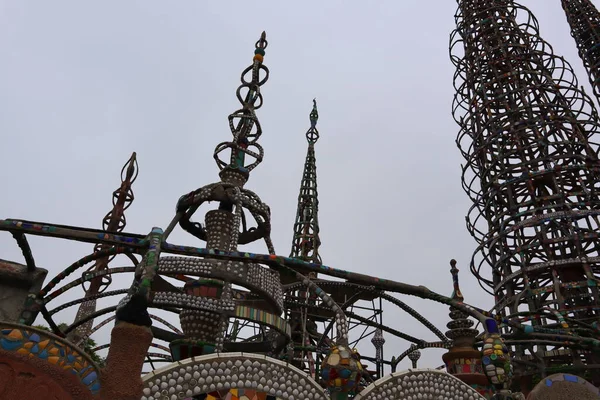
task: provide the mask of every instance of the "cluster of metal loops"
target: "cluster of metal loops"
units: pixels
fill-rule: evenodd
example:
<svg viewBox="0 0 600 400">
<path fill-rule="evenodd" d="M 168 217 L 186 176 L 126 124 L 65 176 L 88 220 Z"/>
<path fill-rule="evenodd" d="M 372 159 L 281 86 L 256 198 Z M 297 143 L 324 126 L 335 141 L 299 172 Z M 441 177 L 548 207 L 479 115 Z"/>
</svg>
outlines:
<svg viewBox="0 0 600 400">
<path fill-rule="evenodd" d="M 451 58 L 457 69 L 455 76 L 456 94 L 453 105 L 453 115 L 460 127 L 457 143 L 467 163 L 463 167 L 463 187 L 474 203 L 467 218 L 468 229 L 480 244 L 471 263 L 472 272 L 500 299 L 504 297 L 514 311 L 520 302 L 534 310 L 546 305 L 556 308 L 590 305 L 586 282 L 600 275 L 598 231 L 600 224 L 596 210 L 600 210 L 598 145 L 588 139 L 599 131 L 597 113 L 589 97 L 580 89 L 570 65 L 563 59 L 554 55 L 551 48 L 540 36 L 537 22 L 527 9 L 509 0 L 460 0 L 456 20 L 458 28 L 451 36 Z M 492 277 L 483 277 L 481 272 L 484 264 L 492 265 Z M 567 288 L 562 282 L 580 289 Z"/>
<path fill-rule="evenodd" d="M 561 0 L 562 6 L 565 11 L 571 30 L 571 34 L 575 40 L 581 58 L 586 68 L 595 95 L 600 99 L 600 13 L 590 0 Z"/>
<path fill-rule="evenodd" d="M 269 76 L 269 69 L 262 64 L 264 52 L 268 45 L 264 31 L 255 45 L 256 49 L 253 64 L 244 70 L 241 75 L 241 83 L 236 92 L 237 100 L 242 104 L 242 108 L 229 115 L 229 124 L 234 139 L 230 142 L 224 142 L 217 145 L 214 154 L 215 161 L 220 169 L 230 166 L 250 171 L 256 167 L 262 160 L 264 153 L 263 149 L 257 142 L 262 133 L 260 123 L 255 113 L 263 104 L 263 98 L 259 88 L 265 84 Z M 231 156 L 229 162 L 222 159 L 219 154 L 227 149 L 231 149 Z M 247 162 L 244 157 L 249 156 L 254 162 Z"/>
</svg>

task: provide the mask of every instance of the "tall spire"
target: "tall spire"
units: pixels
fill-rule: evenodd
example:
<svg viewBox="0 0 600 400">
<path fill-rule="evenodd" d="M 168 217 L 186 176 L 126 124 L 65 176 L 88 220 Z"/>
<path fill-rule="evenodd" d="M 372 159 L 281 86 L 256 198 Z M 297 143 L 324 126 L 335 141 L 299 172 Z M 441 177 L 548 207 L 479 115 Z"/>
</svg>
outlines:
<svg viewBox="0 0 600 400">
<path fill-rule="evenodd" d="M 107 213 L 102 222 L 103 229 L 108 232 L 122 232 L 126 224 L 125 211 L 132 203 L 134 199 L 132 188 L 131 188 L 137 177 L 138 171 L 136 153 L 134 152 L 121 171 L 121 184 L 119 188 L 114 191 L 112 196 L 113 208 Z M 106 275 L 103 277 L 98 277 L 91 280 L 90 285 L 85 294 L 86 301 L 81 304 L 76 315 L 75 322 L 90 315 L 96 311 L 96 300 L 95 295 L 105 290 L 112 282 L 110 275 Z M 80 339 L 89 336 L 91 332 L 93 324 L 93 319 L 90 319 L 76 328 L 69 336 L 69 339 L 76 344 L 79 344 Z M 88 271 L 99 271 L 108 268 L 108 264 L 114 257 L 101 257 Z M 94 247 L 95 252 L 106 249 L 106 246 L 99 244 Z"/>
<path fill-rule="evenodd" d="M 218 144 L 214 153 L 214 158 L 221 172 L 221 177 L 229 175 L 226 171 L 235 171 L 242 174 L 247 179 L 249 172 L 261 163 L 264 154 L 263 149 L 257 142 L 262 133 L 261 125 L 255 113 L 263 104 L 263 99 L 260 88 L 268 80 L 269 70 L 262 64 L 268 43 L 266 39 L 266 33 L 263 31 L 259 40 L 256 42 L 253 63 L 242 72 L 241 83 L 236 92 L 237 99 L 241 103 L 242 108 L 229 115 L 229 124 L 233 137 L 232 141 Z M 229 163 L 220 157 L 220 153 L 227 149 L 231 150 Z M 261 71 L 265 74 L 261 79 Z"/>
<path fill-rule="evenodd" d="M 571 67 L 564 59 L 553 54 L 551 46 L 540 37 L 536 19 L 526 8 L 510 0 L 458 0 L 457 29 L 452 35 L 452 61 L 457 67 L 455 87 L 458 91 L 453 106 L 454 117 L 460 126 L 457 142 L 466 161 L 463 171 L 463 186 L 474 203 L 467 218 L 468 228 L 479 244 L 470 269 L 496 298 L 495 310 L 506 319 L 530 319 L 536 329 L 555 323 L 544 310 L 553 310 L 574 319 L 591 323 L 598 320 L 600 301 L 594 271 L 600 267 L 600 244 L 597 232 L 600 203 L 598 146 L 587 139 L 600 131 L 597 113 L 591 99 L 580 90 Z M 557 361 L 548 347 L 540 345 L 536 354 L 528 355 L 539 360 L 538 367 L 543 369 L 555 364 L 566 364 L 566 360 Z M 518 344 L 514 356 L 520 358 L 533 351 L 531 346 Z M 568 350 L 574 363 L 581 362 L 580 353 Z"/>
<path fill-rule="evenodd" d="M 570 26 L 571 34 L 575 40 L 581 58 L 587 71 L 594 93 L 600 102 L 600 13 L 590 0 L 561 0 L 562 6 L 566 14 L 567 20 Z"/>
<path fill-rule="evenodd" d="M 318 211 L 318 198 L 317 183 L 315 151 L 314 146 L 319 138 L 319 133 L 316 127 L 318 116 L 316 98 L 313 102 L 313 108 L 309 116 L 311 125 L 306 133 L 306 137 L 308 142 L 308 149 L 299 194 L 296 220 L 294 226 L 294 234 L 292 247 L 290 257 L 299 259 L 310 262 L 321 264 L 322 262 L 319 252 L 320 241 L 319 234 Z"/>
</svg>

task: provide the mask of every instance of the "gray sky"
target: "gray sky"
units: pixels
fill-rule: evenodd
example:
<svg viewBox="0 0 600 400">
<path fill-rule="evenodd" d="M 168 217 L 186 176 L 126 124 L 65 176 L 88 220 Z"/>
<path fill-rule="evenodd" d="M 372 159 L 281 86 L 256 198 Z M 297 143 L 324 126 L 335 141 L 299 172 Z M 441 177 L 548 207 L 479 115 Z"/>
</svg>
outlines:
<svg viewBox="0 0 600 400">
<path fill-rule="evenodd" d="M 215 145 L 231 137 L 226 116 L 239 107 L 234 94 L 242 70 L 251 63 L 255 42 L 264 29 L 270 42 L 264 60 L 272 75 L 263 89 L 265 104 L 257 113 L 265 132 L 259 141 L 265 149 L 265 161 L 253 172 L 247 187 L 259 194 L 272 210 L 272 237 L 278 254 L 289 255 L 300 180 L 306 149 L 305 135 L 313 97 L 317 97 L 320 115 L 318 126 L 321 138 L 316 146 L 320 203 L 321 252 L 325 265 L 420 285 L 445 294 L 452 293 L 448 260 L 457 258 L 466 302 L 490 309 L 493 299 L 481 290 L 467 268 L 476 242 L 466 232 L 464 217 L 471 203 L 459 184 L 461 157 L 454 141 L 459 128 L 451 118 L 453 68 L 447 50 L 456 8 L 455 1 L 305 1 L 301 3 L 278 1 L 232 2 L 176 1 L 37 1 L 5 0 L 0 2 L 0 128 L 2 137 L 0 218 L 13 218 L 97 228 L 111 206 L 111 193 L 120 185 L 119 171 L 133 150 L 137 152 L 141 172 L 133 188 L 136 198 L 127 215 L 127 232 L 148 233 L 153 226 L 166 227 L 173 216 L 177 199 L 183 194 L 219 179 L 212 155 Z M 524 0 L 540 21 L 542 36 L 573 64 L 581 85 L 591 92 L 558 0 Z M 30 238 L 36 261 L 53 276 L 92 250 L 92 246 L 53 239 Z M 388 307 L 383 320 L 392 327 L 432 341 L 436 337 L 404 314 Z M 401 296 L 444 331 L 448 319 L 446 307 Z M 0 258 L 22 262 L 20 251 L 8 233 L 0 234 Z M 424 353 L 420 367 L 441 365 L 441 351 L 431 350 Z M 202 245 L 179 229 L 168 239 L 171 243 Z M 405 351 L 407 343 L 387 337 L 386 354 Z M 267 252 L 262 244 L 250 250 Z M 64 318 L 71 322 L 74 313 L 66 313 Z M 97 339 L 109 338 L 107 329 Z"/>
</svg>

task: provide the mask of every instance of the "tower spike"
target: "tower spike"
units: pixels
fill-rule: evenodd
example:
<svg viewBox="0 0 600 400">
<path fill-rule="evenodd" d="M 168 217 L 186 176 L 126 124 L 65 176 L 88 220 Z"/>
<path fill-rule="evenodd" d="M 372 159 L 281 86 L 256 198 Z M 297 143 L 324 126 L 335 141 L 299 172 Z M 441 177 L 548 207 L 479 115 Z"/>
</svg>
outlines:
<svg viewBox="0 0 600 400">
<path fill-rule="evenodd" d="M 318 211 L 318 198 L 317 183 L 315 151 L 314 146 L 319 138 L 319 133 L 316 127 L 318 119 L 318 113 L 316 99 L 313 99 L 313 108 L 310 113 L 309 117 L 311 125 L 306 133 L 306 137 L 308 142 L 308 148 L 299 192 L 297 213 L 294 228 L 294 235 L 290 257 L 319 264 L 323 263 L 319 254 L 320 239 L 319 234 Z"/>
<path fill-rule="evenodd" d="M 579 54 L 587 71 L 591 86 L 596 97 L 600 100 L 600 13 L 590 0 L 560 0 L 566 15 L 571 31 L 571 34 L 575 41 L 578 49 Z"/>
<path fill-rule="evenodd" d="M 112 196 L 113 208 L 107 213 L 102 222 L 103 231 L 111 232 L 122 232 L 126 225 L 125 210 L 132 204 L 134 197 L 132 186 L 136 179 L 138 174 L 138 167 L 136 155 L 134 151 L 130 158 L 121 170 L 121 184 L 119 188 L 114 191 Z M 88 316 L 96 311 L 96 300 L 94 296 L 103 291 L 111 284 L 112 280 L 109 274 L 104 276 L 95 278 L 90 281 L 90 285 L 86 291 L 85 298 L 90 298 L 81 304 L 74 320 L 77 321 Z M 68 337 L 73 343 L 78 344 L 81 339 L 90 336 L 94 319 L 90 319 L 76 328 Z M 99 258 L 96 263 L 86 271 L 91 272 L 105 270 L 114 256 Z M 106 249 L 105 245 L 97 244 L 94 248 L 94 252 Z"/>
<path fill-rule="evenodd" d="M 463 186 L 474 203 L 467 217 L 467 226 L 479 245 L 471 263 L 471 269 L 485 289 L 495 296 L 495 309 L 502 318 L 527 318 L 532 321 L 532 334 L 555 322 L 547 315 L 559 312 L 565 316 L 583 322 L 591 323 L 598 320 L 600 302 L 595 275 L 599 269 L 600 246 L 597 231 L 600 222 L 597 211 L 600 207 L 598 146 L 589 140 L 600 128 L 597 112 L 591 100 L 579 87 L 571 66 L 564 59 L 553 54 L 551 46 L 540 37 L 536 19 L 528 9 L 510 0 L 457 0 L 459 9 L 456 16 L 457 28 L 451 39 L 452 60 L 457 68 L 455 87 L 457 91 L 453 106 L 454 117 L 460 126 L 457 143 L 467 161 L 463 169 Z M 540 344 L 534 358 L 540 360 L 537 367 L 543 370 L 565 362 L 554 357 L 558 353 Z M 575 363 L 598 363 L 594 356 L 563 348 L 560 353 Z M 533 351 L 526 344 L 515 345 L 515 358 L 521 359 Z M 533 373 L 522 364 L 516 375 Z"/>
<path fill-rule="evenodd" d="M 266 39 L 266 34 L 263 30 L 259 40 L 255 44 L 253 63 L 241 73 L 241 83 L 236 92 L 237 99 L 243 107 L 228 116 L 230 128 L 233 136 L 233 141 L 220 143 L 215 149 L 214 158 L 220 170 L 222 179 L 231 178 L 231 170 L 236 175 L 241 175 L 242 179 L 239 183 L 245 183 L 249 176 L 249 172 L 261 163 L 264 153 L 263 149 L 257 142 L 262 133 L 261 126 L 255 112 L 264 104 L 260 88 L 269 78 L 269 69 L 263 65 L 263 61 L 268 43 Z M 229 164 L 220 157 L 220 153 L 230 148 Z M 255 160 L 249 163 L 247 157 Z M 265 73 L 262 78 L 260 72 Z"/>
<path fill-rule="evenodd" d="M 442 356 L 446 367 L 447 372 L 455 376 L 475 389 L 481 394 L 490 397 L 492 392 L 485 374 L 481 372 L 483 368 L 480 351 L 475 348 L 476 338 L 478 334 L 478 330 L 473 328 L 474 323 L 467 314 L 451 306 L 449 315 L 451 320 L 447 325 L 448 330 L 445 335 L 450 339 L 452 344 L 448 352 Z M 460 270 L 456 267 L 457 261 L 453 259 L 450 261 L 453 286 L 452 299 L 463 302 L 464 298 L 460 289 L 458 275 Z"/>
</svg>

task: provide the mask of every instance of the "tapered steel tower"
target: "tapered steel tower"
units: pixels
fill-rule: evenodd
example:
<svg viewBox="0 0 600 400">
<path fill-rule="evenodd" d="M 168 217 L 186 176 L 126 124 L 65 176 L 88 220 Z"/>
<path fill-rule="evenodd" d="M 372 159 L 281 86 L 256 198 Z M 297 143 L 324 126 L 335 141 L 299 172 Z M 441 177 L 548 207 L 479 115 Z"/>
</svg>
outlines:
<svg viewBox="0 0 600 400">
<path fill-rule="evenodd" d="M 453 106 L 454 117 L 460 126 L 457 143 L 467 163 L 463 167 L 463 187 L 474 203 L 467 217 L 467 227 L 479 244 L 470 267 L 484 288 L 495 296 L 495 310 L 508 320 L 531 321 L 531 330 L 537 332 L 545 327 L 568 328 L 567 322 L 592 323 L 598 321 L 600 302 L 597 285 L 600 268 L 600 241 L 598 237 L 600 198 L 598 147 L 591 139 L 599 130 L 598 116 L 591 100 L 580 90 L 570 65 L 562 58 L 554 55 L 549 44 L 540 37 L 537 20 L 527 9 L 509 0 L 458 0 L 457 27 L 451 38 L 452 61 L 456 65 L 455 84 L 457 92 Z M 540 342 L 527 344 L 520 341 L 514 350 L 519 366 L 536 364 L 538 373 L 553 365 L 572 365 L 595 364 L 591 355 L 565 348 L 565 343 L 553 342 L 554 348 Z M 504 335 L 509 338 L 519 333 L 506 330 Z"/>
<path fill-rule="evenodd" d="M 562 6 L 566 14 L 567 20 L 570 26 L 571 34 L 575 40 L 581 58 L 588 73 L 590 81 L 595 95 L 600 101 L 600 13 L 590 0 L 561 0 Z"/>
<path fill-rule="evenodd" d="M 299 193 L 296 219 L 294 225 L 294 235 L 290 257 L 322 265 L 322 260 L 319 253 L 320 240 L 319 236 L 317 179 L 316 170 L 315 145 L 319 138 L 319 133 L 316 127 L 318 120 L 317 100 L 313 100 L 313 108 L 309 115 L 310 127 L 306 133 L 308 147 Z M 308 316 L 308 308 L 300 308 L 289 312 L 293 331 L 292 336 L 296 349 L 308 349 L 311 345 L 311 336 L 317 334 L 316 325 Z M 298 350 L 294 352 L 295 364 L 300 367 L 308 367 L 309 372 L 314 376 L 316 370 L 314 356 L 310 350 Z M 307 302 L 314 305 L 315 295 L 304 287 L 287 294 L 297 301 Z M 317 275 L 311 272 L 307 274 L 310 279 L 315 279 Z"/>
<path fill-rule="evenodd" d="M 320 241 L 319 234 L 318 211 L 318 199 L 316 165 L 315 150 L 314 146 L 319 138 L 319 133 L 316 127 L 318 119 L 318 113 L 316 100 L 313 100 L 313 108 L 310 114 L 310 119 L 311 125 L 309 129 L 306 133 L 306 137 L 308 142 L 308 149 L 299 193 L 297 214 L 294 226 L 294 234 L 292 248 L 290 257 L 297 258 L 302 260 L 321 264 L 322 262 L 319 252 Z"/>
</svg>

